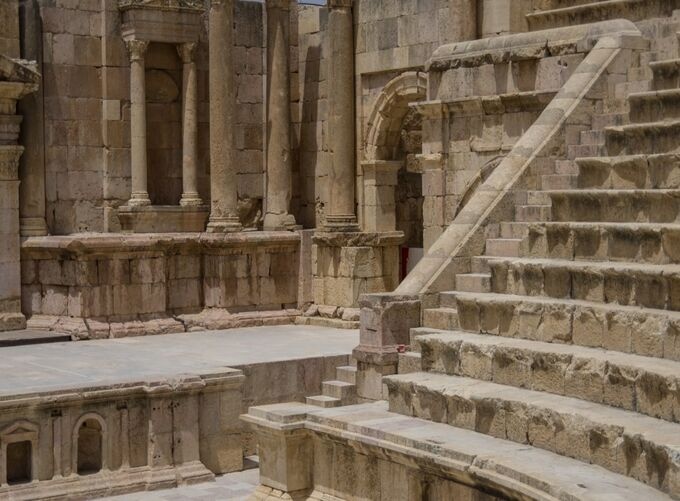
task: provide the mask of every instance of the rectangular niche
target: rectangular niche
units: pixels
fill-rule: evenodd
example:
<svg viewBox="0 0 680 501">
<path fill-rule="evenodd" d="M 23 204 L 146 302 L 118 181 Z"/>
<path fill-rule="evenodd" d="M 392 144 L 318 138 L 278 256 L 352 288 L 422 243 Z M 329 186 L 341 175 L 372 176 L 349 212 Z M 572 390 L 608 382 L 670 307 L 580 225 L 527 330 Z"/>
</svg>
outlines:
<svg viewBox="0 0 680 501">
<path fill-rule="evenodd" d="M 30 441 L 18 441 L 20 442 L 8 443 L 6 451 L 6 460 L 7 484 L 13 485 L 32 482 L 32 445 Z"/>
</svg>

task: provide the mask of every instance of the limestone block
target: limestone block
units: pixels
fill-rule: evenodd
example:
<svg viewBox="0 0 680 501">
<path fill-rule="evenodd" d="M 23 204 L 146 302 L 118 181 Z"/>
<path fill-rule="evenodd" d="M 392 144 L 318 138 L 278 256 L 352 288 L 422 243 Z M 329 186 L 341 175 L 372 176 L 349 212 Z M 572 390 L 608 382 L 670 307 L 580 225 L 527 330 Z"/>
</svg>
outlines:
<svg viewBox="0 0 680 501">
<path fill-rule="evenodd" d="M 130 261 L 130 281 L 134 284 L 148 284 L 165 282 L 165 258 L 145 258 L 143 259 L 134 259 Z"/>
<path fill-rule="evenodd" d="M 43 287 L 43 293 L 41 311 L 43 314 L 50 315 L 62 316 L 67 314 L 68 294 L 68 288 L 62 286 L 48 285 Z"/>
</svg>

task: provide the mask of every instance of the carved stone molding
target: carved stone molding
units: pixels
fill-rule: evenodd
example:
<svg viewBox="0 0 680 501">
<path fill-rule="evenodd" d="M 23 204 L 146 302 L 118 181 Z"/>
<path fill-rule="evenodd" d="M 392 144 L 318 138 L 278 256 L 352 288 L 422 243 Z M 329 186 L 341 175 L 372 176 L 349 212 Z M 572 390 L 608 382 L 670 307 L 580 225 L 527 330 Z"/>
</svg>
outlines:
<svg viewBox="0 0 680 501">
<path fill-rule="evenodd" d="M 143 40 L 126 40 L 125 42 L 131 61 L 143 60 L 147 49 L 150 42 Z"/>
<path fill-rule="evenodd" d="M 177 52 L 183 64 L 188 64 L 194 61 L 196 47 L 198 43 L 192 42 L 188 43 L 181 44 L 177 46 Z"/>
<path fill-rule="evenodd" d="M 196 10 L 200 11 L 204 10 L 204 0 L 119 0 L 118 6 L 120 10 L 124 10 L 132 8 L 140 8 L 164 10 Z"/>
</svg>

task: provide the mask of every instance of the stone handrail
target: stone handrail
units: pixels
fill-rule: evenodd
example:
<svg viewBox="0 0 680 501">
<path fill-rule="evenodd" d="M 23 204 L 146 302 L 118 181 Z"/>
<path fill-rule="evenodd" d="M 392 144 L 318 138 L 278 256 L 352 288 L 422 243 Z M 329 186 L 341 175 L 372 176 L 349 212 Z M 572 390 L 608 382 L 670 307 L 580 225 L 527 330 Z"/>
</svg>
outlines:
<svg viewBox="0 0 680 501">
<path fill-rule="evenodd" d="M 534 162 L 558 135 L 566 122 L 620 51 L 627 48 L 636 48 L 641 33 L 631 21 L 613 20 L 594 24 L 506 36 L 443 46 L 436 51 L 428 64 L 429 68 L 440 70 L 486 62 L 503 61 L 533 57 L 541 50 L 545 51 L 559 41 L 567 40 L 575 44 L 579 51 L 589 53 L 536 121 L 518 141 L 492 174 L 479 187 L 469 201 L 418 264 L 395 291 L 395 295 L 426 295 L 440 292 L 451 285 L 452 263 L 457 258 L 471 257 L 483 251 L 484 227 L 513 203 L 513 191 Z"/>
</svg>

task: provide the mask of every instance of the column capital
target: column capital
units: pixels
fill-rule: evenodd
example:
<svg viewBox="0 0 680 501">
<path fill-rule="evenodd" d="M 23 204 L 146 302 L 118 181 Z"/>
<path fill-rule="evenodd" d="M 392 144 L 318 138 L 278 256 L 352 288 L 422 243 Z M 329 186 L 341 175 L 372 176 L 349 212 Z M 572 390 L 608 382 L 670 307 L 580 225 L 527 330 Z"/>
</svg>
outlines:
<svg viewBox="0 0 680 501">
<path fill-rule="evenodd" d="M 187 43 L 183 43 L 176 46 L 177 52 L 183 64 L 188 64 L 194 61 L 195 51 L 198 44 L 195 42 L 191 42 Z"/>
<path fill-rule="evenodd" d="M 142 60 L 150 42 L 143 40 L 132 39 L 134 40 L 126 40 L 125 42 L 129 55 L 131 61 Z"/>
<path fill-rule="evenodd" d="M 328 0 L 328 8 L 331 9 L 335 9 L 352 8 L 353 6 L 354 0 Z"/>
<path fill-rule="evenodd" d="M 234 2 L 232 1 L 234 0 L 210 0 L 210 5 L 214 7 L 228 6 L 232 6 Z"/>
<path fill-rule="evenodd" d="M 276 8 L 285 10 L 289 10 L 290 6 L 291 0 L 265 0 L 266 6 L 267 9 Z"/>
</svg>

